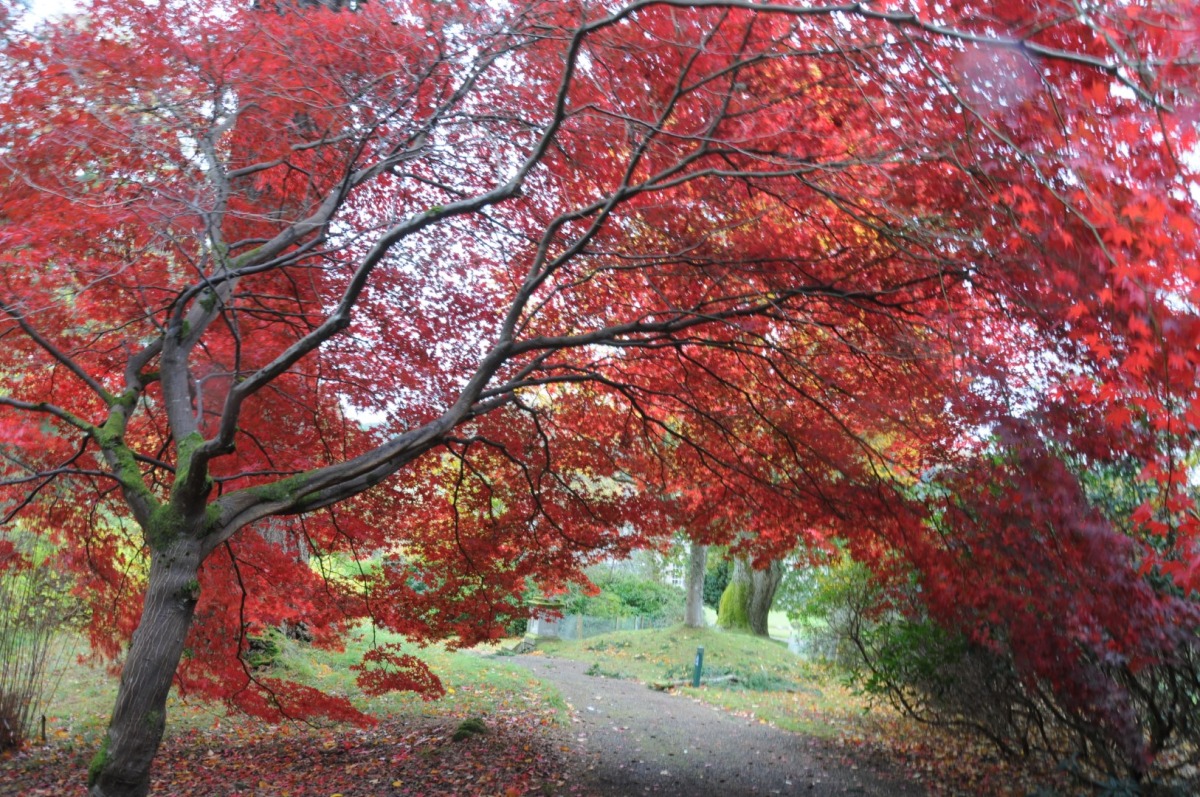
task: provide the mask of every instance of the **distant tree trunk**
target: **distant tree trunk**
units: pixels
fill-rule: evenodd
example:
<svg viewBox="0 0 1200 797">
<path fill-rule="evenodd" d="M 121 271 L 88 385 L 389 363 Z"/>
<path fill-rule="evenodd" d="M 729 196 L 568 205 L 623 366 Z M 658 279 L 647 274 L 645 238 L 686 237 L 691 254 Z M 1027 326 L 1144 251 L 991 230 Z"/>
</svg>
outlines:
<svg viewBox="0 0 1200 797">
<path fill-rule="evenodd" d="M 747 613 L 752 631 L 756 636 L 769 637 L 768 618 L 775 596 L 784 574 L 784 564 L 782 560 L 771 560 L 765 569 L 760 570 L 748 568 L 750 574 L 751 588 L 747 608 Z"/>
<path fill-rule="evenodd" d="M 688 569 L 686 579 L 686 599 L 685 618 L 684 622 L 687 627 L 698 628 L 705 628 L 704 603 L 704 582 L 707 560 L 707 545 L 703 545 L 693 541 L 690 547 L 690 553 Z"/>
<path fill-rule="evenodd" d="M 749 593 L 751 586 L 748 564 L 742 558 L 734 558 L 729 580 L 722 594 L 718 607 L 717 625 L 722 628 L 733 630 L 751 630 L 747 612 Z"/>
<path fill-rule="evenodd" d="M 267 542 L 275 546 L 281 550 L 295 555 L 298 560 L 307 564 L 310 560 L 311 554 L 307 540 L 295 531 L 284 518 L 274 517 L 268 519 L 257 528 L 257 533 Z"/>
<path fill-rule="evenodd" d="M 747 559 L 735 558 L 733 572 L 720 602 L 717 622 L 720 627 L 735 630 L 747 630 L 758 636 L 768 637 L 768 617 L 775 595 L 783 577 L 784 567 L 782 560 L 771 560 L 765 569 L 753 569 Z"/>
</svg>

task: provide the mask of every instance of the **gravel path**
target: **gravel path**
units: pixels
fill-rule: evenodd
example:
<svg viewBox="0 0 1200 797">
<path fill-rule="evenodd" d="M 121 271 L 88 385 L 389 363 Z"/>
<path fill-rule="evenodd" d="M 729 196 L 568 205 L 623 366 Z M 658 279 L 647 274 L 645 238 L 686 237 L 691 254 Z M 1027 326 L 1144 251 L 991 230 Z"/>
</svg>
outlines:
<svg viewBox="0 0 1200 797">
<path fill-rule="evenodd" d="M 805 795 L 815 797 L 850 795 L 873 797 L 921 797 L 925 791 L 916 785 L 888 777 L 862 761 L 852 761 L 836 744 L 791 733 L 732 715 L 684 696 L 657 692 L 636 681 L 587 676 L 584 663 L 538 656 L 522 656 L 512 659 L 556 686 L 575 712 L 572 728 L 575 744 L 583 753 L 582 781 L 597 797 L 626 797 L 647 794 L 695 797 L 747 797 L 751 795 Z"/>
</svg>

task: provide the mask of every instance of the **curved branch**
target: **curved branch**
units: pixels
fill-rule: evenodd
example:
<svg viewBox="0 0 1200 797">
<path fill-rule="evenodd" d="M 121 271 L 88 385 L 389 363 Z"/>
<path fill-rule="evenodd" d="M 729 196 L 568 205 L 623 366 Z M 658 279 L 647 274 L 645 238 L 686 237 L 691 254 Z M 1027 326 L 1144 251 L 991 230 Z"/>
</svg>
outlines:
<svg viewBox="0 0 1200 797">
<path fill-rule="evenodd" d="M 5 302 L 0 301 L 0 309 L 17 323 L 25 334 L 56 361 L 66 368 L 106 403 L 110 405 L 115 401 L 114 396 L 89 374 L 71 357 L 59 348 L 29 323 L 23 314 Z"/>
</svg>

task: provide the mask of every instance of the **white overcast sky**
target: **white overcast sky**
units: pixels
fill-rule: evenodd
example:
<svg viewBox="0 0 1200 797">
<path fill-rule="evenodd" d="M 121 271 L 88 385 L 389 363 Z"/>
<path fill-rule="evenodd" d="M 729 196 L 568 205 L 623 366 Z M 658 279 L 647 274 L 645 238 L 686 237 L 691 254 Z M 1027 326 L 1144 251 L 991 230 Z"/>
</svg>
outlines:
<svg viewBox="0 0 1200 797">
<path fill-rule="evenodd" d="M 30 9 L 30 16 L 27 23 L 31 25 L 47 17 L 63 13 L 72 10 L 76 4 L 70 0 L 18 0 L 24 2 Z"/>
</svg>

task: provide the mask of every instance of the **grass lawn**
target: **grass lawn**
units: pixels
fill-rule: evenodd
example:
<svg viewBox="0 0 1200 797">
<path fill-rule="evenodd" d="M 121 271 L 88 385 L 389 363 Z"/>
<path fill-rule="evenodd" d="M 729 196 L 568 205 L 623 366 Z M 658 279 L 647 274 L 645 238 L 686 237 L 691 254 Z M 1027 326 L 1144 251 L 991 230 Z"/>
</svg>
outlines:
<svg viewBox="0 0 1200 797">
<path fill-rule="evenodd" d="M 363 797 L 418 795 L 536 795 L 567 792 L 568 763 L 555 729 L 567 721 L 566 705 L 556 691 L 507 661 L 437 647 L 405 647 L 425 660 L 441 679 L 447 695 L 438 701 L 426 701 L 408 692 L 368 698 L 357 689 L 350 665 L 358 662 L 369 643 L 362 634 L 353 636 L 343 651 L 322 651 L 292 640 L 281 640 L 276 663 L 260 671 L 264 675 L 288 679 L 348 698 L 380 722 L 365 729 L 343 725 L 268 724 L 224 711 L 223 706 L 171 695 L 166 737 L 155 763 L 153 793 L 182 797 L 309 797 L 313 795 Z M 0 755 L 0 795 L 30 797 L 83 797 L 88 763 L 100 744 L 116 694 L 117 679 L 103 667 L 81 663 L 68 654 L 59 670 L 58 688 L 46 711 L 47 745 L 35 739 L 22 751 Z M 378 642 L 399 642 L 398 637 L 379 635 Z M 476 733 L 460 733 L 467 726 Z"/>
<path fill-rule="evenodd" d="M 650 683 L 690 679 L 698 646 L 704 646 L 704 678 L 735 675 L 737 682 L 678 688 L 681 692 L 732 711 L 750 715 L 782 728 L 828 738 L 839 737 L 848 721 L 860 717 L 868 704 L 841 683 L 838 673 L 823 664 L 809 662 L 789 652 L 782 642 L 710 628 L 695 629 L 678 626 L 663 630 L 616 632 L 579 641 L 542 641 L 537 648 L 546 654 L 591 663 L 597 675 L 631 678 Z"/>
<path fill-rule="evenodd" d="M 351 634 L 343 651 L 320 650 L 293 640 L 281 639 L 278 662 L 261 674 L 297 681 L 332 694 L 349 696 L 358 708 L 374 716 L 407 715 L 451 718 L 482 715 L 521 706 L 536 706 L 554 710 L 558 719 L 565 706 L 555 690 L 532 677 L 527 670 L 496 659 L 486 658 L 433 645 L 422 648 L 406 643 L 405 652 L 419 655 L 440 678 L 448 693 L 440 700 L 426 701 L 411 693 L 395 693 L 372 697 L 361 694 L 349 665 L 358 663 L 369 642 L 366 633 Z M 46 711 L 48 736 L 92 746 L 99 743 L 115 701 L 118 680 L 101 665 L 77 661 L 80 654 L 87 652 L 85 643 L 72 642 L 52 679 L 58 678 L 58 686 Z M 222 706 L 199 700 L 184 700 L 173 693 L 168 702 L 167 737 L 228 726 L 238 728 L 258 723 L 226 711 Z M 400 637 L 378 632 L 378 643 L 402 642 Z"/>
</svg>

